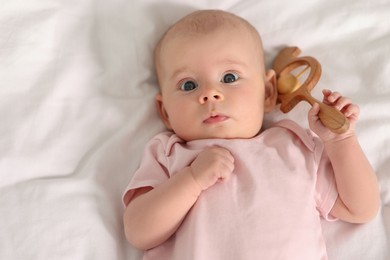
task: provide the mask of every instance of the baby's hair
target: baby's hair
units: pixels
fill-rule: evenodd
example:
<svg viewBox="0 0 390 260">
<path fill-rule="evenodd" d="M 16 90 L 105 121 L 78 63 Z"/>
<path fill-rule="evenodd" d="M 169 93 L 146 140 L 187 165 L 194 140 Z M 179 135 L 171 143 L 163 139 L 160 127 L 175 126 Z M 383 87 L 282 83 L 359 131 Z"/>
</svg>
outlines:
<svg viewBox="0 0 390 260">
<path fill-rule="evenodd" d="M 184 17 L 172 26 L 168 31 L 179 33 L 208 33 L 220 28 L 227 26 L 236 27 L 236 28 L 241 26 L 245 27 L 253 32 L 257 33 L 256 29 L 249 23 L 247 21 L 236 15 L 225 11 L 219 10 L 200 10 L 192 13 Z"/>
<path fill-rule="evenodd" d="M 232 13 L 220 10 L 200 10 L 189 14 L 189 15 L 183 17 L 169 28 L 157 43 L 154 53 L 154 60 L 157 74 L 158 76 L 158 70 L 159 58 L 162 46 L 169 39 L 173 37 L 190 35 L 211 33 L 216 30 L 224 28 L 234 28 L 240 30 L 246 30 L 253 36 L 254 40 L 258 42 L 260 50 L 262 50 L 262 42 L 258 32 L 254 26 L 244 19 Z M 258 57 L 262 59 L 264 57 Z"/>
</svg>

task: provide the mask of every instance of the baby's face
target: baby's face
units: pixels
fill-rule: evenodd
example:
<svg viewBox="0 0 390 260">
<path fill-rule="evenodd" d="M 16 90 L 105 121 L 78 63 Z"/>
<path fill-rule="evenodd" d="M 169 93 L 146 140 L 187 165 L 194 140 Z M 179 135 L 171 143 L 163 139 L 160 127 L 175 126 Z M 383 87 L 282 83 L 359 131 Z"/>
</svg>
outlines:
<svg viewBox="0 0 390 260">
<path fill-rule="evenodd" d="M 164 43 L 161 49 L 159 67 L 159 81 L 162 94 L 157 96 L 157 103 L 163 120 L 167 127 L 173 130 L 178 136 L 187 141 L 198 139 L 217 138 L 249 138 L 254 136 L 260 131 L 265 110 L 271 110 L 265 104 L 265 86 L 264 65 L 259 54 L 262 50 L 251 34 L 244 30 L 230 29 L 232 30 L 220 30 L 207 34 L 200 34 L 182 35 L 173 37 Z"/>
</svg>

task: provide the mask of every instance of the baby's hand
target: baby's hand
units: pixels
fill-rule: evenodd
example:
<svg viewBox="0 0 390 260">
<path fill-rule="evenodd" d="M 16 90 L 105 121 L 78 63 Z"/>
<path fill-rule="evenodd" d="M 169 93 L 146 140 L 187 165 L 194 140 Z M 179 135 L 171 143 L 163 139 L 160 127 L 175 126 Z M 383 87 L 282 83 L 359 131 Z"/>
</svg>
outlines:
<svg viewBox="0 0 390 260">
<path fill-rule="evenodd" d="M 352 101 L 348 98 L 343 96 L 338 92 L 333 92 L 329 90 L 323 90 L 323 96 L 324 94 L 323 103 L 333 107 L 337 109 L 343 113 L 349 121 L 350 125 L 348 130 L 342 134 L 337 134 L 332 132 L 327 128 L 323 125 L 318 116 L 319 108 L 318 104 L 315 104 L 310 110 L 308 115 L 309 123 L 310 128 L 321 138 L 323 142 L 334 141 L 341 140 L 354 134 L 355 126 L 358 119 L 359 114 L 360 110 L 358 106 L 352 103 Z"/>
<path fill-rule="evenodd" d="M 217 147 L 213 147 L 205 150 L 200 153 L 195 160 L 191 163 L 190 168 L 194 179 L 198 183 L 202 190 L 206 190 L 213 185 L 218 181 L 224 181 L 228 180 L 234 169 L 234 158 L 229 151 L 223 148 Z"/>
</svg>

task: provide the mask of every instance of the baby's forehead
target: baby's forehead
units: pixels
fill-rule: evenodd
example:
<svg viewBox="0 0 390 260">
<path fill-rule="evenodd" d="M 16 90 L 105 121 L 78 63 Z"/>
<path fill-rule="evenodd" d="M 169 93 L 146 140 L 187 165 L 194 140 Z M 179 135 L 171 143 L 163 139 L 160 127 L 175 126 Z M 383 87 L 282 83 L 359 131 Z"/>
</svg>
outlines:
<svg viewBox="0 0 390 260">
<path fill-rule="evenodd" d="M 262 53 L 262 42 L 258 31 L 247 21 L 233 14 L 220 11 L 208 11 L 206 10 L 193 13 L 183 18 L 170 27 L 160 40 L 155 49 L 155 58 L 159 59 L 163 46 L 168 45 L 177 38 L 187 38 L 211 35 L 218 32 L 228 32 L 231 37 L 240 37 L 245 34 L 249 35 L 248 39 L 252 38 L 254 42 Z"/>
<path fill-rule="evenodd" d="M 176 39 L 184 37 L 188 39 L 187 37 L 198 37 L 204 35 L 212 35 L 218 32 L 228 32 L 233 37 L 239 37 L 246 33 L 251 37 L 245 39 L 253 39 L 253 42 L 256 47 L 259 56 L 262 60 L 263 52 L 262 42 L 258 32 L 251 24 L 242 18 L 231 13 L 217 10 L 202 10 L 190 14 L 181 19 L 168 29 L 156 46 L 154 55 L 154 59 L 157 76 L 159 76 L 161 63 L 160 62 L 166 46 L 167 48 Z"/>
<path fill-rule="evenodd" d="M 245 20 L 233 14 L 221 11 L 211 10 L 205 10 L 192 13 L 186 16 L 174 24 L 167 32 L 165 36 L 167 37 L 177 35 L 194 34 L 207 34 L 219 30 L 223 31 L 227 31 L 231 30 L 238 29 L 245 31 L 252 31 L 252 29 L 254 33 L 257 33 L 256 29 Z"/>
</svg>

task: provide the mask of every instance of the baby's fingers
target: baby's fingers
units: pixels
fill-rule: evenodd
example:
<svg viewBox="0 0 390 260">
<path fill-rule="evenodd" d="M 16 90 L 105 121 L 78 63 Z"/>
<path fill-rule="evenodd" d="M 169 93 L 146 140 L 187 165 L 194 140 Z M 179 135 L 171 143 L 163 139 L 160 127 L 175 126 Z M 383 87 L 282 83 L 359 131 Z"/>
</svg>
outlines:
<svg viewBox="0 0 390 260">
<path fill-rule="evenodd" d="M 351 104 L 347 106 L 342 111 L 347 118 L 352 119 L 357 119 L 360 113 L 360 109 L 358 105 L 352 104 Z"/>
<path fill-rule="evenodd" d="M 352 119 L 356 119 L 359 115 L 360 111 L 359 107 L 355 104 L 353 104 L 351 99 L 347 97 L 342 96 L 341 93 L 337 92 L 333 92 L 329 90 L 323 90 L 324 99 L 324 103 L 333 107 L 337 109 L 343 113 L 346 117 Z"/>
<path fill-rule="evenodd" d="M 341 93 L 337 92 L 332 92 L 331 90 L 325 89 L 323 91 L 324 99 L 323 97 L 323 102 L 329 105 L 331 104 L 335 104 L 341 97 L 342 99 L 342 97 Z"/>
<path fill-rule="evenodd" d="M 351 99 L 348 98 L 341 95 L 341 93 L 337 92 L 333 92 L 329 90 L 325 90 L 323 91 L 324 97 L 323 103 L 324 101 L 324 103 L 332 106 L 339 110 L 345 109 L 343 108 L 352 104 L 352 103 Z"/>
</svg>

